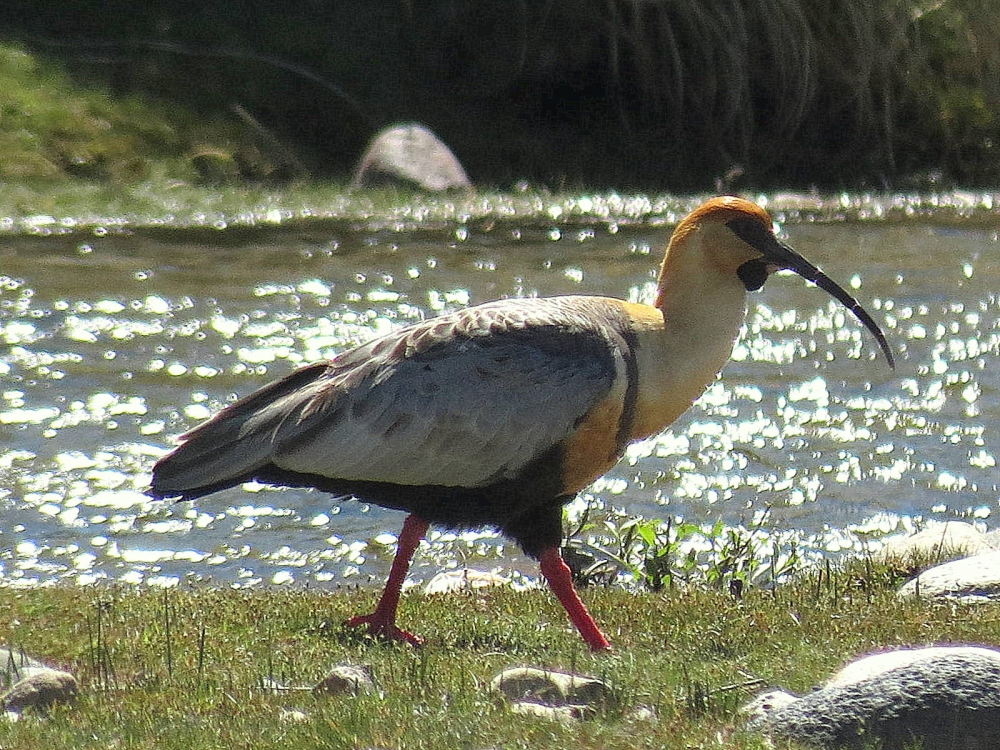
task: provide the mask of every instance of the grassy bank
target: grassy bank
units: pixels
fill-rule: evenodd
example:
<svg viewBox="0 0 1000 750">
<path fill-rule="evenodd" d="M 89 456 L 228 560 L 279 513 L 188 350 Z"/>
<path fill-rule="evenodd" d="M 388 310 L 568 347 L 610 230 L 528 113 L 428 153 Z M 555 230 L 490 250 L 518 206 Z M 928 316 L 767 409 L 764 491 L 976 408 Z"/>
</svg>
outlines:
<svg viewBox="0 0 1000 750">
<path fill-rule="evenodd" d="M 144 123 L 140 141 L 187 109 L 203 122 L 227 121 L 252 148 L 217 142 L 203 154 L 208 169 L 226 176 L 344 178 L 375 131 L 395 121 L 418 120 L 430 126 L 454 149 L 478 185 L 506 188 L 521 179 L 553 187 L 704 192 L 718 182 L 753 191 L 793 188 L 857 189 L 996 184 L 1000 158 L 1000 55 L 993 4 L 984 0 L 830 0 L 768 0 L 679 3 L 662 0 L 575 0 L 506 4 L 480 0 L 458 4 L 349 0 L 293 10 L 261 3 L 238 13 L 230 3 L 134 2 L 124 12 L 92 0 L 67 5 L 10 0 L 0 38 L 63 66 L 76 85 L 103 88 L 124 104 L 137 96 L 159 104 L 159 116 Z M 117 173 L 81 151 L 76 171 Z M 164 146 L 183 133 L 157 134 Z M 86 116 L 70 127 L 86 129 Z"/>
<path fill-rule="evenodd" d="M 966 608 L 896 600 L 894 572 L 857 562 L 835 573 L 811 574 L 771 592 L 750 589 L 742 599 L 705 586 L 640 595 L 609 588 L 587 589 L 584 596 L 615 644 L 612 655 L 591 655 L 570 630 L 557 603 L 545 592 L 492 591 L 427 597 L 415 592 L 405 596 L 401 623 L 428 637 L 424 650 L 373 643 L 339 625 L 345 618 L 373 605 L 373 591 L 246 591 L 207 589 L 182 591 L 58 588 L 24 591 L 0 590 L 0 640 L 76 673 L 82 684 L 78 704 L 56 710 L 47 720 L 0 724 L 0 744 L 5 748 L 285 748 L 540 748 L 764 748 L 763 739 L 739 730 L 736 708 L 755 692 L 777 685 L 796 692 L 807 692 L 848 659 L 876 648 L 951 642 L 1000 643 L 1000 606 Z M 622 705 L 591 720 L 567 725 L 514 715 L 487 689 L 491 677 L 514 664 L 585 672 L 611 682 Z M 265 687 L 272 681 L 288 686 L 312 686 L 335 663 L 369 665 L 378 689 L 375 694 L 318 698 L 305 689 L 278 693 Z M 635 720 L 636 707 L 652 709 L 656 719 Z M 306 718 L 288 722 L 285 709 L 301 710 Z"/>
<path fill-rule="evenodd" d="M 138 92 L 121 93 L 95 82 L 85 83 L 71 73 L 73 66 L 18 44 L 0 43 L 0 232 L 31 232 L 52 230 L 24 218 L 52 216 L 81 227 L 119 224 L 185 227 L 236 225 L 257 227 L 320 217 L 365 222 L 378 226 L 413 228 L 481 220 L 489 225 L 496 221 L 561 223 L 579 220 L 672 222 L 694 204 L 668 192 L 675 183 L 665 177 L 651 193 L 630 192 L 628 178 L 611 190 L 589 190 L 568 186 L 555 190 L 527 182 L 507 183 L 503 193 L 482 189 L 475 195 L 421 195 L 395 190 L 349 192 L 346 187 L 350 166 L 361 151 L 343 151 L 346 161 L 339 176 L 316 177 L 314 160 L 298 159 L 287 143 L 230 107 L 206 111 Z M 902 192 L 862 193 L 853 198 L 829 188 L 770 202 L 771 209 L 786 213 L 789 220 L 856 220 L 928 217 L 948 221 L 995 208 L 988 191 L 996 189 L 1000 160 L 972 148 L 966 152 L 981 174 L 968 183 L 988 185 L 984 194 L 946 190 L 949 179 L 925 179 L 908 167 L 914 180 L 901 182 Z M 987 99 L 969 94 L 975 105 L 963 110 L 988 129 L 1000 125 Z M 718 186 L 709 178 L 697 183 L 702 195 L 720 190 L 744 192 L 761 184 L 737 177 Z M 949 136 L 941 142 L 962 149 L 966 139 Z M 958 127 L 963 117 L 949 115 L 947 121 Z M 985 139 L 985 131 L 963 130 Z M 951 101 L 960 98 L 958 90 L 950 92 Z"/>
<path fill-rule="evenodd" d="M 25 197 L 77 191 L 93 196 L 96 188 L 109 194 L 145 182 L 155 182 L 167 189 L 172 185 L 206 185 L 221 181 L 265 180 L 277 166 L 261 153 L 255 134 L 233 114 L 222 111 L 206 117 L 204 113 L 138 94 L 113 95 L 105 86 L 80 84 L 72 78 L 67 66 L 52 59 L 28 52 L 22 45 L 0 44 L 0 151 L 0 184 L 9 192 L 20 190 Z"/>
</svg>

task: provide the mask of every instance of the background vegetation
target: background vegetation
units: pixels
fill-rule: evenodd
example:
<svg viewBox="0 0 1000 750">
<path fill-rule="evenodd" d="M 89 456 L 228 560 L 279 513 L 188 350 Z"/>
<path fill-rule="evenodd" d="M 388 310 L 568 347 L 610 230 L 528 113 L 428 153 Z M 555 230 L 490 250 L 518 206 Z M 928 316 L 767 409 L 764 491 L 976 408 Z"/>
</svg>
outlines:
<svg viewBox="0 0 1000 750">
<path fill-rule="evenodd" d="M 95 158 L 82 143 L 101 140 L 88 132 L 88 117 L 67 109 L 65 132 L 81 129 L 64 162 L 43 153 L 35 165 L 21 164 L 22 177 L 59 172 L 126 180 L 144 171 L 135 154 L 198 155 L 212 177 L 282 180 L 306 175 L 345 178 L 374 131 L 388 123 L 413 119 L 429 125 L 454 149 L 477 184 L 506 187 L 521 179 L 548 185 L 679 191 L 708 190 L 736 181 L 737 188 L 887 188 L 996 185 L 1000 158 L 1000 17 L 992 0 L 704 0 L 692 4 L 666 0 L 431 1 L 409 0 L 317 0 L 297 4 L 172 0 L 163 2 L 7 0 L 0 26 L 0 40 L 45 61 L 43 69 L 68 72 L 75 87 L 105 92 L 109 103 L 129 109 L 138 97 L 152 108 L 119 144 Z M 12 128 L 45 141 L 42 104 L 25 103 L 6 85 L 0 95 L 0 138 L 11 138 Z M 27 128 L 18 120 L 27 110 L 35 119 Z"/>
</svg>

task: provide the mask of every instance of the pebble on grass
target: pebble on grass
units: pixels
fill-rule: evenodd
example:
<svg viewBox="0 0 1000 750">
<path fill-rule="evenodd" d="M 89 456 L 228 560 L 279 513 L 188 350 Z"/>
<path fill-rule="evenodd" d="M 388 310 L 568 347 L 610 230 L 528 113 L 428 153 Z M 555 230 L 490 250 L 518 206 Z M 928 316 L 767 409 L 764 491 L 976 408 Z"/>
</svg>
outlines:
<svg viewBox="0 0 1000 750">
<path fill-rule="evenodd" d="M 618 702 L 613 690 L 606 683 L 592 677 L 528 667 L 506 669 L 494 677 L 491 688 L 512 703 L 512 710 L 518 713 L 546 717 L 562 721 L 592 716 L 603 710 L 616 707 Z"/>
<path fill-rule="evenodd" d="M 20 714 L 26 709 L 32 708 L 43 713 L 55 704 L 72 702 L 77 697 L 78 691 L 77 680 L 72 674 L 58 670 L 46 668 L 41 669 L 33 668 L 27 676 L 17 682 L 8 690 L 0 696 L 0 703 L 5 711 Z"/>
<path fill-rule="evenodd" d="M 434 576 L 424 587 L 424 593 L 430 595 L 455 593 L 490 587 L 502 587 L 510 585 L 511 579 L 493 572 L 465 568 L 457 570 L 445 571 Z"/>
<path fill-rule="evenodd" d="M 370 672 L 365 666 L 345 665 L 335 665 L 328 674 L 311 689 L 314 695 L 324 695 L 329 696 L 346 694 L 355 695 L 371 692 L 374 686 Z"/>
</svg>

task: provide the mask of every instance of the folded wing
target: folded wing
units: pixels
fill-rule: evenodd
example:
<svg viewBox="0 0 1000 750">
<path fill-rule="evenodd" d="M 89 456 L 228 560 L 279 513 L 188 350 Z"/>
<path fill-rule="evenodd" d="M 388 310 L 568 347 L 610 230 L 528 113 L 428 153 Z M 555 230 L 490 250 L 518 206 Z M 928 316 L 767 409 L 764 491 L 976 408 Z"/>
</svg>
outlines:
<svg viewBox="0 0 1000 750">
<path fill-rule="evenodd" d="M 609 322 L 592 310 L 582 315 L 580 304 L 558 299 L 512 300 L 472 308 L 400 330 L 345 353 L 333 361 L 304 368 L 230 406 L 183 438 L 183 445 L 156 465 L 151 492 L 158 496 L 196 497 L 250 479 L 264 467 L 274 466 L 287 471 L 342 480 L 475 488 L 515 477 L 533 459 L 564 440 L 624 374 L 622 343 Z"/>
</svg>

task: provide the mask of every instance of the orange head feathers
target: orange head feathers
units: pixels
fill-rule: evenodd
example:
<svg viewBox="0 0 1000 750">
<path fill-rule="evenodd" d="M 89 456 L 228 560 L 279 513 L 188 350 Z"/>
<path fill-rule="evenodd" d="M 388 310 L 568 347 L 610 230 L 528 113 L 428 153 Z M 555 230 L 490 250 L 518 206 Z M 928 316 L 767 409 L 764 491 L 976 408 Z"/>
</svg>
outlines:
<svg viewBox="0 0 1000 750">
<path fill-rule="evenodd" d="M 773 272 L 780 270 L 791 270 L 826 291 L 846 306 L 874 335 L 890 366 L 895 367 L 892 352 L 881 329 L 861 304 L 817 267 L 775 236 L 772 220 L 766 210 L 751 201 L 733 196 L 721 196 L 710 199 L 694 210 L 678 224 L 671 238 L 661 270 L 656 306 L 661 307 L 673 283 L 681 283 L 695 272 L 708 273 L 734 274 L 748 291 L 758 291 Z"/>
<path fill-rule="evenodd" d="M 683 241 L 691 232 L 697 230 L 704 222 L 711 222 L 724 224 L 731 220 L 740 218 L 755 219 L 770 231 L 772 226 L 772 219 L 765 209 L 748 200 L 734 196 L 720 196 L 711 199 L 702 204 L 685 217 L 677 226 L 671 239 L 671 243 Z"/>
</svg>

